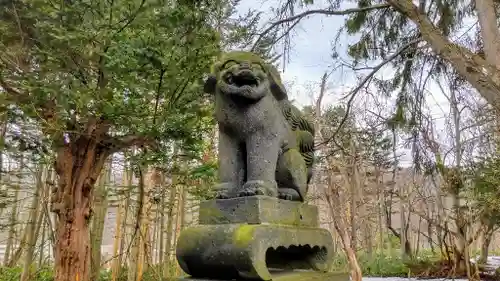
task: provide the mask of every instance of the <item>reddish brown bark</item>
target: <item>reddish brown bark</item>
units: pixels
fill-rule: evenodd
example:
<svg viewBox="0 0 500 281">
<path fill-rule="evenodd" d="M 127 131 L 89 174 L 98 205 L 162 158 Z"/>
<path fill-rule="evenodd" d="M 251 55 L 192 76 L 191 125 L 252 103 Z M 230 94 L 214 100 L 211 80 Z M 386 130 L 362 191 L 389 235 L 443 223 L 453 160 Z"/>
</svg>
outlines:
<svg viewBox="0 0 500 281">
<path fill-rule="evenodd" d="M 90 262 L 90 248 L 88 224 L 86 221 L 83 207 L 79 208 L 67 213 L 72 217 L 61 218 L 57 228 L 57 235 L 58 239 L 56 245 L 56 251 L 55 256 L 56 262 L 55 267 L 56 271 L 55 278 L 56 281 L 86 281 L 90 280 L 90 270 L 89 266 Z"/>
<path fill-rule="evenodd" d="M 90 281 L 90 248 L 89 225 L 92 208 L 91 201 L 93 188 L 98 176 L 102 169 L 105 161 L 111 150 L 102 143 L 107 130 L 103 127 L 89 126 L 88 134 L 79 136 L 73 141 L 66 142 L 58 151 L 55 169 L 59 177 L 57 186 L 52 195 L 52 211 L 58 215 L 57 232 L 57 238 L 55 250 L 55 281 Z"/>
</svg>

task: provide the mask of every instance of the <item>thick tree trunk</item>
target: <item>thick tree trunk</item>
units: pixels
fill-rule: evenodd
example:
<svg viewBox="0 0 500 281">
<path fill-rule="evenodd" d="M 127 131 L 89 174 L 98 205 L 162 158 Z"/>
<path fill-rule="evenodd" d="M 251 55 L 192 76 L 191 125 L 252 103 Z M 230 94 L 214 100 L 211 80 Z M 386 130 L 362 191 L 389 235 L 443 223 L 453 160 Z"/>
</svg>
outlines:
<svg viewBox="0 0 500 281">
<path fill-rule="evenodd" d="M 110 153 L 100 146 L 100 136 L 94 127 L 88 130 L 98 135 L 82 135 L 72 142 L 66 144 L 58 150 L 55 165 L 55 171 L 59 177 L 57 186 L 52 195 L 52 211 L 56 213 L 59 219 L 56 228 L 55 267 L 55 281 L 90 281 L 90 244 L 89 227 L 91 212 L 91 203 L 93 188 L 106 160 Z"/>
<path fill-rule="evenodd" d="M 495 4 L 493 0 L 476 0 L 475 3 L 481 29 L 481 32 L 485 56 L 486 60 L 496 66 L 500 71 L 500 33 L 497 22 L 497 17 Z"/>
<path fill-rule="evenodd" d="M 433 24 L 426 14 L 420 12 L 418 8 L 414 5 L 412 0 L 386 0 L 390 5 L 406 16 L 416 24 L 420 31 L 423 39 L 429 43 L 434 52 L 453 66 L 458 73 L 472 85 L 491 106 L 500 112 L 500 70 L 494 66 L 494 62 L 489 62 L 466 48 L 453 43 Z"/>
<path fill-rule="evenodd" d="M 89 228 L 87 220 L 88 212 L 85 208 L 79 207 L 72 210 L 64 212 L 66 214 L 59 215 L 60 221 L 57 227 L 56 233 L 57 237 L 55 257 L 55 267 L 56 271 L 55 276 L 56 281 L 90 281 L 90 251 Z"/>
</svg>

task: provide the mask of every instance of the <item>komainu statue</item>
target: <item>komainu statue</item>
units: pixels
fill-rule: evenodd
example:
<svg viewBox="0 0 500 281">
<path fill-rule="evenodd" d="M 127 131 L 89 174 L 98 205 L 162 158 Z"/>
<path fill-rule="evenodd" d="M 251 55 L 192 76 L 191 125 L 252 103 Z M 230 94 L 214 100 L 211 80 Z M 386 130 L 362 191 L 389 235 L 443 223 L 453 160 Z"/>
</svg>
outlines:
<svg viewBox="0 0 500 281">
<path fill-rule="evenodd" d="M 312 174 L 312 168 L 314 156 L 314 127 L 289 100 L 276 68 L 265 62 L 253 52 L 233 51 L 223 55 L 214 66 L 211 76 L 206 80 L 204 90 L 215 95 L 215 115 L 219 125 L 219 169 L 220 183 L 217 187 L 217 198 L 222 199 L 259 195 L 263 195 L 295 201 L 304 201 Z"/>
<path fill-rule="evenodd" d="M 335 252 L 331 231 L 320 227 L 318 207 L 304 201 L 311 176 L 314 154 L 313 127 L 289 101 L 276 68 L 265 62 L 255 54 L 241 51 L 233 51 L 223 55 L 214 66 L 211 76 L 206 80 L 205 91 L 215 96 L 215 115 L 219 125 L 219 180 L 217 198 L 199 202 L 198 223 L 182 230 L 177 240 L 176 255 L 180 267 L 188 276 L 179 280 L 203 281 L 208 280 L 313 281 L 349 281 L 349 276 L 344 273 L 330 272 Z"/>
</svg>

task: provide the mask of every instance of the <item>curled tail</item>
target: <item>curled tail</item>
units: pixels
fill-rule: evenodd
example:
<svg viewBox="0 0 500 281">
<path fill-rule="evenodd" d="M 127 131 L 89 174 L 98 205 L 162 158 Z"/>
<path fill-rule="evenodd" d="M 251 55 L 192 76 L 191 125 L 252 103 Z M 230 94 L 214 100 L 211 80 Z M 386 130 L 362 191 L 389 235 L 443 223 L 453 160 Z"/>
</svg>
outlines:
<svg viewBox="0 0 500 281">
<path fill-rule="evenodd" d="M 281 103 L 283 115 L 290 125 L 292 129 L 295 133 L 298 147 L 301 154 L 305 161 L 308 170 L 307 181 L 309 183 L 311 179 L 312 175 L 312 169 L 314 162 L 314 127 L 311 122 L 304 118 L 302 112 L 287 100 L 283 100 Z"/>
<path fill-rule="evenodd" d="M 308 173 L 307 176 L 307 183 L 309 183 L 312 177 L 312 169 L 314 162 L 314 125 L 308 120 L 304 116 L 302 112 L 289 101 L 284 85 L 283 85 L 277 68 L 272 65 L 267 65 L 269 76 L 271 83 L 271 91 L 273 95 L 279 102 L 283 114 L 285 118 L 290 125 L 292 130 L 295 132 L 297 143 L 300 153 L 305 161 Z"/>
</svg>

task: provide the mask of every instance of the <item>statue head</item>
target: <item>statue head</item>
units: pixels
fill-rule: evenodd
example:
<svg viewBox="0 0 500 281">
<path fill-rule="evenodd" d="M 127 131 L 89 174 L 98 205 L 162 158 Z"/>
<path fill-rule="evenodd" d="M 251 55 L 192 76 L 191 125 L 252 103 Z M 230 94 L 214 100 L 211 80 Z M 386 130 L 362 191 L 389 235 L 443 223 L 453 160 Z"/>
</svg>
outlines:
<svg viewBox="0 0 500 281">
<path fill-rule="evenodd" d="M 274 66 L 267 63 L 257 55 L 251 52 L 241 51 L 232 51 L 222 55 L 220 59 L 213 65 L 211 74 L 205 83 L 204 88 L 205 92 L 214 94 L 217 91 L 224 95 L 237 96 L 256 101 L 262 98 L 271 90 L 274 96 L 280 100 L 287 97 L 277 70 Z"/>
</svg>

